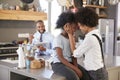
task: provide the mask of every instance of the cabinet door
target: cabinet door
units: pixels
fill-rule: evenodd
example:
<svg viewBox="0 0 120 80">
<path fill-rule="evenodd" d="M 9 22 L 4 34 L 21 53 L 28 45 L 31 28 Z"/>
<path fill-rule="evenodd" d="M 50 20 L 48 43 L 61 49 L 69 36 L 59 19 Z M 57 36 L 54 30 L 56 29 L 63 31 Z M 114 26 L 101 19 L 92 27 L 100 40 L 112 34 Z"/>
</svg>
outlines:
<svg viewBox="0 0 120 80">
<path fill-rule="evenodd" d="M 111 69 L 113 70 L 108 70 L 108 74 L 109 80 L 118 80 L 119 76 L 118 75 L 118 70 L 116 69 Z"/>
<path fill-rule="evenodd" d="M 4 66 L 0 66 L 0 80 L 9 80 L 9 70 L 8 69 L 3 67 Z"/>
<path fill-rule="evenodd" d="M 120 80 L 120 70 L 118 73 L 118 80 Z"/>
</svg>

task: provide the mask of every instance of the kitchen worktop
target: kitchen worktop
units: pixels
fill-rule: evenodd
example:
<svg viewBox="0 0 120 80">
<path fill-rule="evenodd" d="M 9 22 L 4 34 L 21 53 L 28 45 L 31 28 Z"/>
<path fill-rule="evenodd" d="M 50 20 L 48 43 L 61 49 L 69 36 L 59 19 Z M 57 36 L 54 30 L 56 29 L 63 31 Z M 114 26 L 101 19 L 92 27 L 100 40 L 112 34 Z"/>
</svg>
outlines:
<svg viewBox="0 0 120 80">
<path fill-rule="evenodd" d="M 54 72 L 50 69 L 52 68 L 46 67 L 39 69 L 19 69 L 15 67 L 17 67 L 17 63 L 15 62 L 12 63 L 4 61 L 0 61 L 0 67 L 1 67 L 9 69 L 9 74 L 11 74 L 11 71 L 13 73 L 22 75 L 27 76 L 33 78 L 37 80 L 50 80 L 51 77 L 53 73 Z M 104 60 L 108 60 L 106 62 L 107 71 L 108 70 L 116 68 L 120 68 L 120 61 L 119 63 L 120 59 L 120 56 L 116 56 L 112 57 L 106 57 L 108 58 Z M 8 79 L 11 80 L 13 79 Z M 11 77 L 10 75 L 9 77 Z"/>
<path fill-rule="evenodd" d="M 11 72 L 17 74 L 21 74 L 21 75 L 33 78 L 37 80 L 49 80 L 53 73 L 53 71 L 48 67 L 43 68 L 39 69 L 21 69 L 17 68 L 17 63 L 13 63 L 9 62 L 11 63 L 4 61 L 0 61 L 0 67 L 2 67 L 8 69 L 9 69 L 10 72 L 9 75 Z M 12 80 L 11 78 L 10 80 Z M 0 80 L 1 80 L 1 79 L 0 78 Z"/>
</svg>

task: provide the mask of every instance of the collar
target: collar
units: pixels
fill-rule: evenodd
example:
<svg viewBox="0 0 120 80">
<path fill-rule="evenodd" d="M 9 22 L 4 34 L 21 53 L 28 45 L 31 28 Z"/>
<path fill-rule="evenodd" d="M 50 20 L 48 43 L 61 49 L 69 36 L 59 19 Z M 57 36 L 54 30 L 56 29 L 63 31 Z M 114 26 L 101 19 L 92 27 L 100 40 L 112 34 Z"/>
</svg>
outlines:
<svg viewBox="0 0 120 80">
<path fill-rule="evenodd" d="M 41 33 L 38 31 L 37 30 L 37 34 L 45 34 L 47 32 L 45 31 L 42 33 Z"/>
<path fill-rule="evenodd" d="M 85 36 L 89 36 L 93 34 L 98 34 L 99 30 L 97 29 L 95 29 L 91 31 L 86 34 Z"/>
</svg>

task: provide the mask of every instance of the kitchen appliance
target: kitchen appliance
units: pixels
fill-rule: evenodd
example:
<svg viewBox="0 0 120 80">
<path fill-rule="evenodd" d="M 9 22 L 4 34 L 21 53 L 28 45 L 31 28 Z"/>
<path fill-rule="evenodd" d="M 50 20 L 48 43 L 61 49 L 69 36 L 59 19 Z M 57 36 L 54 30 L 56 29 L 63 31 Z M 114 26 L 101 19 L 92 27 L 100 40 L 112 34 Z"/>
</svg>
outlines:
<svg viewBox="0 0 120 80">
<path fill-rule="evenodd" d="M 17 57 L 16 49 L 17 50 L 18 49 L 18 45 L 13 43 L 7 43 L 9 42 L 5 43 L 0 43 L 0 59 L 4 59 L 10 57 Z"/>
<path fill-rule="evenodd" d="M 110 58 L 112 58 L 108 61 L 110 62 L 107 62 L 107 64 L 110 64 L 114 62 L 111 60 L 112 59 L 115 51 L 115 47 L 113 46 L 115 46 L 114 41 L 114 19 L 99 19 L 99 23 L 98 28 L 102 37 L 103 41 L 103 52 L 105 56 L 105 57 Z"/>
<path fill-rule="evenodd" d="M 116 56 L 120 56 L 120 1 L 117 6 L 117 21 L 116 19 L 117 24 L 116 29 L 116 37 L 115 35 L 116 39 L 115 37 L 116 41 L 115 40 L 116 44 Z"/>
</svg>

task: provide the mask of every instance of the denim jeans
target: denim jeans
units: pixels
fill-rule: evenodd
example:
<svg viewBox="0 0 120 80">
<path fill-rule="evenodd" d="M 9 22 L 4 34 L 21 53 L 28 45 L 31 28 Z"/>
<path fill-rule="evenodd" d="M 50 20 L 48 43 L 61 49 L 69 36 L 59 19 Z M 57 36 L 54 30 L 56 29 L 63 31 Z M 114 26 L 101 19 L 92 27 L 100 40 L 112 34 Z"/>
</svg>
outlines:
<svg viewBox="0 0 120 80">
<path fill-rule="evenodd" d="M 88 72 L 93 79 L 94 80 L 108 80 L 108 73 L 106 69 L 107 68 L 101 68 L 95 71 L 88 71 Z"/>
</svg>

